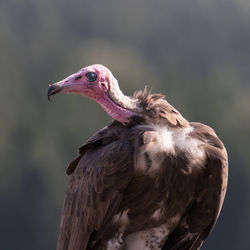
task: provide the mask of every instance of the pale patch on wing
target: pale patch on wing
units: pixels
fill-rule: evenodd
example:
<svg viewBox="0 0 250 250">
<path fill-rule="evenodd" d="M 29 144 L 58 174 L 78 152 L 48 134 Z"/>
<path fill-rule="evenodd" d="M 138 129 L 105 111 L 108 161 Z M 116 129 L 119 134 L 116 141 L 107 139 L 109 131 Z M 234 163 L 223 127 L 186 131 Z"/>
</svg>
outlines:
<svg viewBox="0 0 250 250">
<path fill-rule="evenodd" d="M 189 135 L 193 132 L 194 127 L 180 128 L 172 128 L 167 126 L 153 125 L 138 125 L 137 128 L 143 131 L 143 144 L 136 155 L 136 168 L 141 169 L 146 172 L 151 173 L 160 168 L 161 168 L 163 158 L 160 153 L 165 153 L 169 154 L 176 155 L 181 152 L 187 153 L 190 160 L 190 167 L 193 165 L 202 166 L 202 164 L 205 159 L 205 154 L 202 147 L 203 142 Z"/>
<path fill-rule="evenodd" d="M 125 212 L 115 214 L 112 219 L 113 223 L 118 223 L 119 225 L 119 232 L 116 233 L 114 237 L 107 242 L 107 249 L 110 250 L 118 250 L 122 249 L 124 241 L 123 240 L 123 234 L 126 228 L 126 227 L 129 223 L 128 213 L 129 209 L 128 209 L 124 211 Z"/>
<path fill-rule="evenodd" d="M 106 246 L 107 250 L 121 250 L 123 245 L 123 241 L 122 234 L 120 233 L 116 233 L 116 234 L 113 238 L 108 241 Z"/>
<path fill-rule="evenodd" d="M 164 224 L 158 227 L 146 230 L 133 233 L 127 236 L 125 240 L 125 245 L 127 250 L 160 250 L 167 237 L 169 233 L 169 231 L 166 224 Z"/>
<path fill-rule="evenodd" d="M 172 131 L 164 127 L 156 125 L 138 125 L 137 128 L 141 129 L 146 131 L 143 136 L 143 140 L 147 148 L 148 149 L 153 152 L 173 151 L 174 147 L 173 146 L 172 135 Z"/>
<path fill-rule="evenodd" d="M 202 157 L 204 154 L 202 150 L 198 147 L 200 146 L 202 142 L 196 139 L 189 136 L 189 134 L 193 131 L 193 127 L 187 127 L 189 128 L 185 128 L 175 131 L 172 135 L 173 137 L 174 145 L 183 151 L 189 152 L 190 153 L 194 156 L 198 157 Z"/>
<path fill-rule="evenodd" d="M 154 126 L 155 131 L 157 131 L 156 136 L 157 144 L 154 145 L 157 146 L 152 149 L 155 151 L 161 152 L 166 151 L 173 151 L 174 149 L 174 144 L 173 140 L 172 131 L 165 128 L 166 127 Z"/>
<path fill-rule="evenodd" d="M 121 232 L 125 232 L 123 231 L 127 228 L 126 227 L 129 223 L 129 219 L 127 214 L 128 214 L 129 209 L 125 210 L 124 212 L 116 214 L 113 217 L 113 222 L 115 223 L 119 223 L 120 226 L 119 231 Z"/>
<path fill-rule="evenodd" d="M 150 141 L 148 140 L 145 142 L 149 141 L 147 149 L 148 149 L 153 152 L 170 152 L 174 153 L 174 148 L 176 147 L 180 149 L 181 151 L 185 151 L 188 152 L 197 157 L 201 157 L 203 156 L 203 152 L 199 147 L 202 143 L 202 142 L 196 139 L 189 136 L 189 134 L 193 131 L 193 127 L 183 128 L 174 129 L 166 126 L 152 125 L 146 125 L 145 128 L 152 128 L 151 132 L 145 132 L 149 134 L 145 136 L 151 136 L 155 139 Z"/>
<path fill-rule="evenodd" d="M 152 219 L 159 220 L 162 212 L 162 208 L 160 208 L 156 210 L 155 211 L 151 217 Z"/>
</svg>

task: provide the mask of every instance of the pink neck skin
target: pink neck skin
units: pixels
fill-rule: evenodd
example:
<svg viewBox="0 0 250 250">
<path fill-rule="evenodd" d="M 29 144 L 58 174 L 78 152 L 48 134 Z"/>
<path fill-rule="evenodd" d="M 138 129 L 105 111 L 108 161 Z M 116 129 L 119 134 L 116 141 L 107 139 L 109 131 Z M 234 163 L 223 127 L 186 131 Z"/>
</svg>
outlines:
<svg viewBox="0 0 250 250">
<path fill-rule="evenodd" d="M 114 119 L 122 123 L 126 123 L 128 122 L 130 117 L 134 115 L 134 113 L 133 112 L 122 107 L 113 102 L 108 96 L 104 95 L 103 97 L 97 100 L 96 100 L 107 113 Z"/>
</svg>

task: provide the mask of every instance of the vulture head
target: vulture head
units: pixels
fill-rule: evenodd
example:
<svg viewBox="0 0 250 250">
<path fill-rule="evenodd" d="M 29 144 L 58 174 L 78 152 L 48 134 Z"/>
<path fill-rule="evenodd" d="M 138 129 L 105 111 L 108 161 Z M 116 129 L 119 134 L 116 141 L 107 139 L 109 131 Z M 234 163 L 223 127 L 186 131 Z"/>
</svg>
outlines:
<svg viewBox="0 0 250 250">
<path fill-rule="evenodd" d="M 115 120 L 124 124 L 133 124 L 133 122 L 139 122 L 143 121 L 149 124 L 152 123 L 166 123 L 173 127 L 188 127 L 189 125 L 188 121 L 171 105 L 166 101 L 164 96 L 160 94 L 151 94 L 146 91 L 138 91 L 131 97 L 124 95 L 120 89 L 117 81 L 109 69 L 102 65 L 98 64 L 96 64 L 80 69 L 79 71 L 56 83 L 49 85 L 48 94 L 49 101 L 51 96 L 60 92 L 71 93 L 82 95 L 94 100 L 99 103 L 104 110 Z"/>
<path fill-rule="evenodd" d="M 139 103 L 137 99 L 126 96 L 122 93 L 119 87 L 118 82 L 112 74 L 110 70 L 102 65 L 96 64 L 80 69 L 79 71 L 56 83 L 49 85 L 48 94 L 49 101 L 51 96 L 60 92 L 71 93 L 82 95 L 94 100 L 99 103 L 104 110 L 114 119 L 122 123 L 126 123 L 130 121 L 130 118 L 136 115 L 140 115 L 141 109 Z"/>
</svg>

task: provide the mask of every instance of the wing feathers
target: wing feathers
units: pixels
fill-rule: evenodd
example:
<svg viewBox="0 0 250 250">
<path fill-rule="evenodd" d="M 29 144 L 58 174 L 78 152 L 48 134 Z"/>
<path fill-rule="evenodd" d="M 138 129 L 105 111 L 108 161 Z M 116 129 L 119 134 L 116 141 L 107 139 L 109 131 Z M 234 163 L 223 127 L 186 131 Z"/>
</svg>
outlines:
<svg viewBox="0 0 250 250">
<path fill-rule="evenodd" d="M 117 136 L 111 136 L 110 130 L 106 130 L 109 139 L 105 138 L 105 130 L 101 130 L 100 134 L 97 134 L 87 143 L 81 147 L 80 152 L 84 154 L 73 162 L 74 170 L 68 185 L 65 198 L 57 249 L 85 249 L 86 245 L 92 232 L 100 230 L 101 227 L 105 227 L 105 222 L 110 220 L 111 216 L 114 214 L 118 207 L 122 198 L 123 192 L 131 178 L 133 173 L 133 146 L 126 135 L 127 140 L 117 139 Z M 95 234 L 95 242 L 102 235 Z"/>
<path fill-rule="evenodd" d="M 67 188 L 64 205 L 58 242 L 58 250 L 85 249 L 94 249 L 98 247 L 102 249 L 102 242 L 114 236 L 118 229 L 114 225 L 110 226 L 113 217 L 117 212 L 129 207 L 127 214 L 130 220 L 128 231 L 134 232 L 149 224 L 147 218 L 153 215 L 159 204 L 165 205 L 162 213 L 167 213 L 161 217 L 168 220 L 177 215 L 182 218 L 171 229 L 169 236 L 162 249 L 167 250 L 194 250 L 199 249 L 205 239 L 211 231 L 218 217 L 224 199 L 227 183 L 227 155 L 223 145 L 212 129 L 207 126 L 197 123 L 190 123 L 194 129 L 190 136 L 192 136 L 201 142 L 200 147 L 206 157 L 202 166 L 194 166 L 200 171 L 193 171 L 183 174 L 181 168 L 186 167 L 189 161 L 188 156 L 181 152 L 174 156 L 161 154 L 157 157 L 165 157 L 162 161 L 161 176 L 151 176 L 139 171 L 134 174 L 134 148 L 132 140 L 139 148 L 148 143 L 141 136 L 145 131 L 130 130 L 114 121 L 109 127 L 105 128 L 96 134 L 80 147 L 79 151 L 81 155 L 70 164 L 67 172 L 72 174 Z M 159 203 L 164 196 L 165 202 Z"/>
<path fill-rule="evenodd" d="M 194 136 L 204 142 L 203 149 L 207 157 L 204 168 L 204 172 L 200 179 L 200 183 L 197 183 L 196 197 L 193 202 L 188 211 L 186 212 L 178 226 L 169 236 L 163 248 L 165 250 L 176 250 L 180 249 L 187 250 L 198 250 L 213 228 L 219 215 L 225 195 L 227 185 L 228 169 L 227 154 L 225 148 L 212 129 L 202 124 L 192 123 L 195 127 Z"/>
</svg>

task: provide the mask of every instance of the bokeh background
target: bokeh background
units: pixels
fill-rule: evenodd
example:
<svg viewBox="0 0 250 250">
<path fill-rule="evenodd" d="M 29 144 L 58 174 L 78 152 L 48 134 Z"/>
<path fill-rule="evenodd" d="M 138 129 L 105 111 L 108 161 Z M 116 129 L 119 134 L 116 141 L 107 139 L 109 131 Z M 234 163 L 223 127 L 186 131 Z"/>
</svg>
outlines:
<svg viewBox="0 0 250 250">
<path fill-rule="evenodd" d="M 46 96 L 48 84 L 60 80 L 84 66 L 94 63 L 101 63 L 109 67 L 118 79 L 122 90 L 129 95 L 146 85 L 153 87 L 153 91 L 164 93 L 169 101 L 189 120 L 202 122 L 214 127 L 228 149 L 230 166 L 228 191 L 222 212 L 214 231 L 203 246 L 203 250 L 250 250 L 249 230 L 250 226 L 250 109 L 250 0 L 244 0 L 108 0 L 104 1 L 90 0 L 0 0 L 0 173 L 0 250 L 55 249 L 59 224 L 61 207 L 68 178 L 65 173 L 66 166 L 77 154 L 77 148 L 97 130 L 108 124 L 111 120 L 97 104 L 80 96 L 66 95 L 58 95 L 49 103 Z"/>
</svg>

